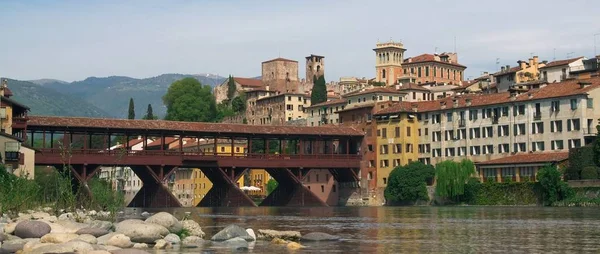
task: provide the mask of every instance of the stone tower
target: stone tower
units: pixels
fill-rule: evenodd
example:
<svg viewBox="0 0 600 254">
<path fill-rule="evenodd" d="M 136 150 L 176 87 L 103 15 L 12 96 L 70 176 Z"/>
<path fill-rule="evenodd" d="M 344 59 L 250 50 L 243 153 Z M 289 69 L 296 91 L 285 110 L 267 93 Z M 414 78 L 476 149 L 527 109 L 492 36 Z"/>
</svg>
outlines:
<svg viewBox="0 0 600 254">
<path fill-rule="evenodd" d="M 399 78 L 403 76 L 402 62 L 404 58 L 404 52 L 407 50 L 403 47 L 403 43 L 391 41 L 390 42 L 378 43 L 376 44 L 376 48 L 372 50 L 374 50 L 376 54 L 376 82 L 384 82 L 388 86 L 393 85 Z"/>
<path fill-rule="evenodd" d="M 311 54 L 311 55 L 306 57 L 306 83 L 311 84 L 315 83 L 314 82 L 313 77 L 316 76 L 317 78 L 323 75 L 324 75 L 324 56 L 320 56 Z"/>
</svg>

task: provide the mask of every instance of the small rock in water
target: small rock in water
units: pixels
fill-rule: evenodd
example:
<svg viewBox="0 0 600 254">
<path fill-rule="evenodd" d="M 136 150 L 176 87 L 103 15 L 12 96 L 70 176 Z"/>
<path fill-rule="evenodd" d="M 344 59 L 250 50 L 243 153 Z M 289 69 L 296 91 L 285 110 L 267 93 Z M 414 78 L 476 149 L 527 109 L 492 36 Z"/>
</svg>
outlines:
<svg viewBox="0 0 600 254">
<path fill-rule="evenodd" d="M 158 239 L 160 240 L 157 240 L 153 248 L 156 249 L 166 249 L 171 247 L 171 243 L 168 242 L 163 239 Z"/>
<path fill-rule="evenodd" d="M 4 232 L 7 234 L 13 234 L 15 230 L 17 224 L 16 222 L 12 222 L 7 224 L 4 226 Z"/>
<path fill-rule="evenodd" d="M 288 242 L 288 241 L 278 238 L 273 238 L 271 241 L 272 244 L 277 244 L 281 245 L 289 243 Z"/>
<path fill-rule="evenodd" d="M 74 220 L 74 215 L 71 213 L 65 213 L 61 214 L 58 218 L 58 220 Z"/>
<path fill-rule="evenodd" d="M 184 220 L 181 222 L 183 229 L 184 229 L 188 232 L 190 236 L 197 236 L 201 238 L 204 238 L 205 234 L 198 223 L 192 220 Z"/>
<path fill-rule="evenodd" d="M 230 239 L 220 243 L 221 244 L 227 245 L 229 247 L 235 249 L 244 248 L 248 248 L 248 241 L 243 238 L 239 237 L 235 237 L 235 238 Z"/>
<path fill-rule="evenodd" d="M 75 239 L 80 235 L 68 233 L 50 233 L 43 236 L 40 241 L 42 243 L 65 243 Z"/>
<path fill-rule="evenodd" d="M 168 229 L 170 233 L 175 233 L 180 232 L 183 228 L 182 224 L 172 215 L 166 212 L 160 212 L 158 213 L 153 215 L 147 219 L 146 218 L 145 222 L 160 225 Z"/>
<path fill-rule="evenodd" d="M 286 245 L 288 249 L 293 250 L 297 250 L 305 247 L 305 246 L 298 244 L 300 243 L 294 242 L 290 242 Z"/>
<path fill-rule="evenodd" d="M 134 245 L 133 244 L 130 239 L 130 238 L 126 236 L 123 234 L 117 234 L 113 236 L 105 243 L 108 245 L 115 246 L 121 248 L 129 248 Z"/>
<path fill-rule="evenodd" d="M 190 247 L 197 247 L 203 244 L 204 242 L 205 241 L 201 238 L 197 236 L 188 236 L 182 240 L 182 243 L 183 247 L 189 248 Z"/>
<path fill-rule="evenodd" d="M 181 241 L 178 235 L 173 234 L 171 233 L 164 237 L 164 240 L 173 244 L 179 244 Z"/>
<path fill-rule="evenodd" d="M 144 249 L 148 248 L 148 245 L 145 243 L 135 243 L 133 246 L 134 249 Z"/>
<path fill-rule="evenodd" d="M 246 232 L 254 239 L 254 241 L 256 240 L 256 236 L 253 230 L 254 229 L 249 228 L 245 230 L 247 231 Z"/>
<path fill-rule="evenodd" d="M 264 240 L 270 240 L 276 238 L 284 239 L 285 240 L 296 241 L 300 240 L 301 236 L 301 233 L 297 231 L 281 231 L 265 229 L 258 229 L 258 232 L 257 239 Z"/>
<path fill-rule="evenodd" d="M 314 233 L 309 233 L 301 237 L 301 240 L 304 241 L 338 241 L 340 238 L 336 236 L 325 233 L 319 232 L 312 232 Z"/>
<path fill-rule="evenodd" d="M 141 216 L 144 217 L 149 217 L 150 215 L 150 213 L 146 211 L 145 211 L 141 213 Z"/>
<path fill-rule="evenodd" d="M 248 233 L 245 229 L 233 224 L 228 226 L 227 227 L 216 234 L 210 239 L 213 241 L 225 241 L 234 238 L 238 237 L 243 239 L 247 241 L 253 241 L 254 239 Z"/>
</svg>

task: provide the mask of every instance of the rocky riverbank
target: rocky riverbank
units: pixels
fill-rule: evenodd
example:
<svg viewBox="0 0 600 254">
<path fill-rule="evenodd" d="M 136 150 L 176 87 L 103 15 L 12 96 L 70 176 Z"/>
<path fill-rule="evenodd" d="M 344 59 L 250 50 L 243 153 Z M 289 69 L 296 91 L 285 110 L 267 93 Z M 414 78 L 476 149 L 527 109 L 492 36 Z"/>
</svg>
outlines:
<svg viewBox="0 0 600 254">
<path fill-rule="evenodd" d="M 86 211 L 78 211 L 74 213 L 62 213 L 57 216 L 49 213 L 52 209 L 48 208 L 40 211 L 30 211 L 11 217 L 4 215 L 0 218 L 0 253 L 20 253 L 25 254 L 58 253 L 88 253 L 92 254 L 123 253 L 141 254 L 163 249 L 182 249 L 199 250 L 214 247 L 238 250 L 247 250 L 252 249 L 256 241 L 267 241 L 271 244 L 281 246 L 292 250 L 304 248 L 301 242 L 320 241 L 338 241 L 338 237 L 323 233 L 315 232 L 304 235 L 297 231 L 280 231 L 265 229 L 246 229 L 236 225 L 230 225 L 208 239 L 201 227 L 197 222 L 185 218 L 181 220 L 166 212 L 161 212 L 154 214 L 142 213 L 140 218 L 124 218 L 119 222 L 111 222 L 105 218 L 110 218 L 110 214 L 106 212 Z"/>
</svg>

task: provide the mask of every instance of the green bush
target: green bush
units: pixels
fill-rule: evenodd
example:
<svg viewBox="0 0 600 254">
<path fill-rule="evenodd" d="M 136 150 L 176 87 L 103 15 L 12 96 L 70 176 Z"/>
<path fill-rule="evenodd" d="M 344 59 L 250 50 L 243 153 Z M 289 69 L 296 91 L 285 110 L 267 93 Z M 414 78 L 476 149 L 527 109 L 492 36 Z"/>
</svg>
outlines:
<svg viewBox="0 0 600 254">
<path fill-rule="evenodd" d="M 427 179 L 433 177 L 435 174 L 433 166 L 424 164 L 420 162 L 412 162 L 407 165 L 396 167 L 390 174 L 388 184 L 384 192 L 384 195 L 388 204 L 393 205 L 402 205 L 413 204 L 419 201 L 425 201 L 429 200 L 428 196 L 426 183 Z"/>
<path fill-rule="evenodd" d="M 266 187 L 267 191 L 267 195 L 268 195 L 274 191 L 277 187 L 278 186 L 278 182 L 276 180 L 272 179 L 270 179 L 267 183 Z"/>
<path fill-rule="evenodd" d="M 535 184 L 530 182 L 512 182 L 508 183 L 486 182 L 478 185 L 472 182 L 473 189 L 475 189 L 473 198 L 469 200 L 465 200 L 465 203 L 476 205 L 528 205 L 537 204 L 538 202 L 539 191 L 535 188 Z"/>
<path fill-rule="evenodd" d="M 569 165 L 565 172 L 565 178 L 568 180 L 579 180 L 581 176 L 581 172 L 585 167 L 592 166 L 597 166 L 594 162 L 595 155 L 594 150 L 592 146 L 587 146 L 583 147 L 575 148 L 570 149 L 569 154 Z"/>
<path fill-rule="evenodd" d="M 475 201 L 478 194 L 481 188 L 482 184 L 479 180 L 478 178 L 471 177 L 464 186 L 464 190 L 463 194 L 459 196 L 458 201 L 462 203 L 471 204 L 475 204 Z"/>
<path fill-rule="evenodd" d="M 40 191 L 40 187 L 32 180 L 27 179 L 24 177 L 19 177 L 11 173 L 7 172 L 4 166 L 0 164 L 0 214 L 7 213 L 11 213 L 15 214 L 20 211 L 35 208 L 36 204 L 38 204 L 38 200 Z"/>
<path fill-rule="evenodd" d="M 566 183 L 561 180 L 561 174 L 558 170 L 555 165 L 548 165 L 541 168 L 538 172 L 538 183 L 536 183 L 540 186 L 542 193 L 542 198 L 544 205 L 551 205 L 555 202 L 563 200 L 573 196 L 573 191 Z"/>
<path fill-rule="evenodd" d="M 587 180 L 592 179 L 598 179 L 598 172 L 599 168 L 595 166 L 588 166 L 584 168 L 583 169 L 581 172 L 581 179 Z"/>
</svg>

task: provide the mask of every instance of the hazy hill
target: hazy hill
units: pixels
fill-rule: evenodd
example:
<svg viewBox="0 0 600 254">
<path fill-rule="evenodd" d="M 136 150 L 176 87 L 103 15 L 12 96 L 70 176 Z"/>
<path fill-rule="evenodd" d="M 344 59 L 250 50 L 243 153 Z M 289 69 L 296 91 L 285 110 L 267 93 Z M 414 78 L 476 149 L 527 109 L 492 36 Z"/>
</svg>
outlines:
<svg viewBox="0 0 600 254">
<path fill-rule="evenodd" d="M 38 85 L 28 81 L 21 81 L 8 79 L 8 86 L 14 95 L 12 98 L 21 103 L 26 105 L 31 108 L 30 114 L 35 115 L 69 116 L 100 117 L 109 117 L 110 115 L 103 110 L 96 107 L 85 101 L 73 96 L 57 92 L 53 89 Z"/>
<path fill-rule="evenodd" d="M 66 84 L 70 83 L 65 81 L 53 79 L 39 79 L 37 80 L 29 80 L 29 82 L 40 85 L 44 85 L 52 83 L 65 84 Z"/>
<path fill-rule="evenodd" d="M 127 114 L 129 98 L 134 98 L 136 115 L 138 119 L 144 115 L 148 104 L 152 104 L 154 113 L 161 117 L 167 112 L 162 102 L 162 97 L 166 92 L 170 84 L 177 80 L 187 77 L 193 77 L 197 79 L 204 85 L 209 85 L 213 87 L 223 82 L 225 78 L 213 75 L 164 74 L 155 77 L 140 79 L 120 76 L 102 77 L 90 77 L 82 81 L 77 81 L 67 84 L 60 82 L 49 82 L 44 84 L 44 87 L 50 88 L 62 93 L 80 98 L 101 109 L 114 117 L 125 118 Z"/>
</svg>

